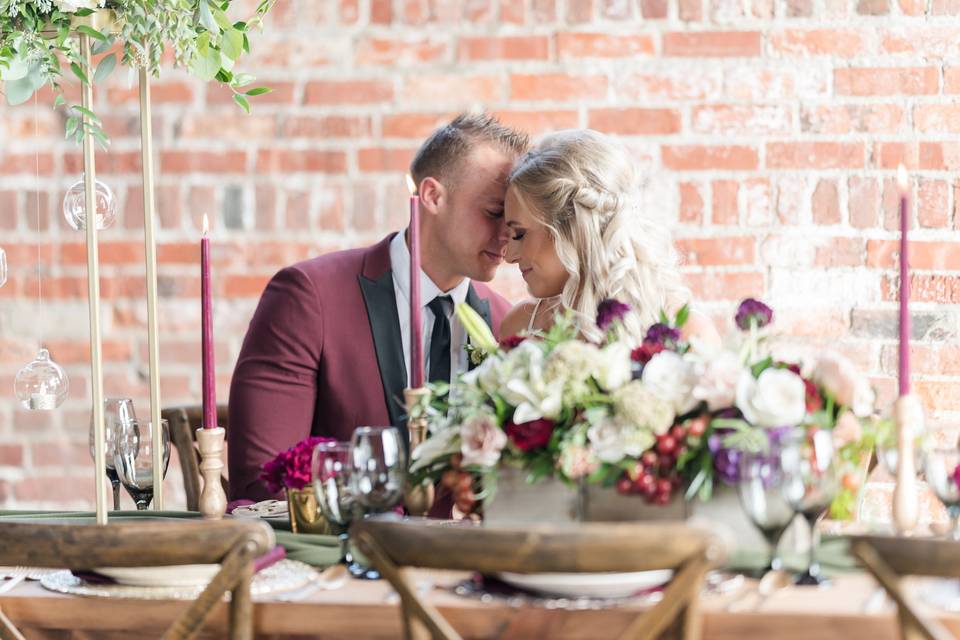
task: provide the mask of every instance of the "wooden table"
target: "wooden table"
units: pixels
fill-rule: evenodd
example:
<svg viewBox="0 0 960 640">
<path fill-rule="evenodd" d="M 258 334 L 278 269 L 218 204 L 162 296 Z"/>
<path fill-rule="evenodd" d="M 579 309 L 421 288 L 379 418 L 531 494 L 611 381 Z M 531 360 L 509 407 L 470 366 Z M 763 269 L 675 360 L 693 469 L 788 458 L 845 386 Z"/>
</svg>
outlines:
<svg viewBox="0 0 960 640">
<path fill-rule="evenodd" d="M 851 574 L 837 578 L 831 589 L 791 587 L 774 593 L 761 606 L 736 613 L 726 611 L 728 603 L 744 591 L 703 597 L 704 638 L 712 640 L 763 639 L 775 637 L 779 640 L 846 639 L 893 640 L 897 637 L 894 607 L 888 603 L 878 612 L 864 613 L 864 607 L 877 588 L 872 579 L 864 574 Z M 185 604 L 177 601 L 143 601 L 75 597 L 52 593 L 31 581 L 0 597 L 0 609 L 25 631 L 26 638 L 154 638 Z M 285 637 L 394 639 L 402 636 L 398 604 L 387 582 L 352 581 L 335 591 L 316 592 L 299 602 L 258 601 L 254 612 L 257 638 Z M 513 609 L 501 603 L 488 604 L 451 594 L 446 588 L 463 578 L 465 574 L 421 571 L 416 573 L 419 585 L 432 585 L 432 600 L 465 638 L 533 638 L 562 640 L 614 638 L 626 627 L 637 607 L 584 611 L 565 611 L 531 608 Z M 220 604 L 208 623 L 206 637 L 225 637 L 226 609 Z M 960 635 L 960 616 L 936 614 L 956 635 Z M 753 589 L 753 583 L 748 581 L 742 589 Z"/>
</svg>

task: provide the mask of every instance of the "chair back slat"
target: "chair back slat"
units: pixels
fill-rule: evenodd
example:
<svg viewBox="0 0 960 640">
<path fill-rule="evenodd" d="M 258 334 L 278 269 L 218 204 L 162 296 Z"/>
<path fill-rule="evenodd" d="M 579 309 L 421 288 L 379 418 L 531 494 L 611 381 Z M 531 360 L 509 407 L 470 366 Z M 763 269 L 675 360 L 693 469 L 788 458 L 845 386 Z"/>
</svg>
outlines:
<svg viewBox="0 0 960 640">
<path fill-rule="evenodd" d="M 875 549 L 889 567 L 899 575 L 915 575 L 949 577 L 960 576 L 960 543 L 948 540 L 923 538 L 908 538 L 892 536 L 854 536 L 851 541 L 860 541 Z"/>
</svg>

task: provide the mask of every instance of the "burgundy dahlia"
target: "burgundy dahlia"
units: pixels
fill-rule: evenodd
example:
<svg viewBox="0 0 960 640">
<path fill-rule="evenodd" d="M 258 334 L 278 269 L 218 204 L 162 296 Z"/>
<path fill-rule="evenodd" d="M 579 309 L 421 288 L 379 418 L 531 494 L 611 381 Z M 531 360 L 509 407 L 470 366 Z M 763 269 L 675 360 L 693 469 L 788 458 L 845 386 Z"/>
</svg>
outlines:
<svg viewBox="0 0 960 640">
<path fill-rule="evenodd" d="M 749 298 L 742 301 L 738 308 L 735 317 L 735 321 L 740 330 L 748 331 L 751 327 L 753 323 L 757 329 L 762 328 L 771 323 L 773 318 L 773 312 L 771 308 L 758 300 Z"/>
<path fill-rule="evenodd" d="M 260 479 L 264 481 L 270 491 L 276 493 L 286 487 L 297 489 L 302 489 L 308 486 L 311 482 L 312 477 L 311 466 L 312 453 L 317 444 L 325 442 L 335 442 L 334 438 L 312 436 L 305 439 L 285 451 L 281 452 L 272 460 L 263 465 Z"/>
<path fill-rule="evenodd" d="M 627 313 L 631 310 L 630 306 L 615 299 L 604 299 L 598 306 L 596 321 L 597 327 L 602 331 L 608 330 L 614 323 L 622 320 Z"/>
<path fill-rule="evenodd" d="M 542 418 L 537 420 L 517 424 L 512 421 L 508 422 L 504 429 L 509 439 L 522 451 L 526 452 L 545 447 L 549 442 L 556 424 L 548 419 Z"/>
</svg>

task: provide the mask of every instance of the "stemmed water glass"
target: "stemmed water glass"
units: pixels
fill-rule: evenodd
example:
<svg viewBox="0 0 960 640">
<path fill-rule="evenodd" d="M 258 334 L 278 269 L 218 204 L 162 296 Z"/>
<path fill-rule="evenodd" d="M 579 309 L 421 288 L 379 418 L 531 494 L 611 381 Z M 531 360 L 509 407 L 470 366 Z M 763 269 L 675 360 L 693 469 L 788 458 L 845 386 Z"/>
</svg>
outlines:
<svg viewBox="0 0 960 640">
<path fill-rule="evenodd" d="M 359 503 L 367 514 L 386 512 L 396 506 L 403 497 L 407 469 L 406 450 L 398 430 L 394 427 L 359 427 L 353 434 L 351 451 L 352 477 L 353 488 Z"/>
<path fill-rule="evenodd" d="M 120 482 L 115 468 L 114 457 L 115 428 L 119 425 L 124 425 L 136 419 L 132 398 L 105 398 L 103 415 L 104 423 L 104 450 L 106 474 L 112 484 L 114 510 L 120 510 Z M 95 458 L 95 433 L 92 414 L 91 417 L 89 436 L 89 445 L 91 457 Z"/>
<path fill-rule="evenodd" d="M 125 424 L 118 425 L 115 431 L 114 464 L 120 481 L 134 501 L 138 510 L 146 510 L 152 500 L 154 492 L 153 475 L 153 459 L 155 447 L 162 447 L 162 455 L 163 467 L 161 477 L 165 477 L 169 461 L 170 449 L 169 428 L 167 419 L 161 419 L 161 443 L 155 443 L 151 422 L 132 420 Z"/>
<path fill-rule="evenodd" d="M 775 444 L 771 444 L 772 449 L 765 453 L 746 454 L 741 457 L 740 466 L 740 477 L 737 487 L 741 505 L 745 513 L 764 538 L 770 549 L 770 562 L 763 570 L 762 574 L 772 571 L 781 571 L 783 565 L 778 549 L 781 538 L 797 514 L 783 492 L 784 476 L 779 459 L 779 447 Z"/>
<path fill-rule="evenodd" d="M 811 538 L 808 567 L 806 571 L 797 578 L 796 585 L 822 585 L 827 582 L 821 575 L 819 564 L 816 560 L 816 551 L 818 536 L 815 525 L 819 517 L 831 503 L 838 489 L 838 476 L 833 458 L 832 432 L 824 429 L 814 429 L 806 432 L 800 431 L 788 440 L 780 450 L 780 462 L 783 475 L 783 488 L 784 496 L 797 513 L 801 514 L 809 525 Z"/>
<path fill-rule="evenodd" d="M 312 453 L 311 468 L 313 486 L 321 512 L 328 522 L 337 529 L 340 545 L 341 563 L 346 565 L 352 575 L 363 574 L 367 569 L 355 561 L 349 551 L 348 527 L 359 516 L 357 503 L 351 484 L 352 469 L 350 456 L 351 448 L 350 444 L 345 442 L 325 442 L 317 445 Z"/>
<path fill-rule="evenodd" d="M 960 532 L 958 532 L 958 518 L 960 518 L 960 466 L 960 450 L 955 446 L 940 446 L 931 448 L 924 453 L 924 471 L 927 483 L 947 509 L 951 522 L 949 537 L 953 540 L 960 540 Z"/>
</svg>

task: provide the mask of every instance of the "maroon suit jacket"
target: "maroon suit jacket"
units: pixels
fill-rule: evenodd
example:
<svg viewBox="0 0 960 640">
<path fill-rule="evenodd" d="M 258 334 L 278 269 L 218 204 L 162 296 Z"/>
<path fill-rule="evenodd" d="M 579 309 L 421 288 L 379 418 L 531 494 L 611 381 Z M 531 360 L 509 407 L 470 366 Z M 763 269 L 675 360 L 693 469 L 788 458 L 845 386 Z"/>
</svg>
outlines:
<svg viewBox="0 0 960 640">
<path fill-rule="evenodd" d="M 267 285 L 246 334 L 231 383 L 227 436 L 231 499 L 245 498 L 259 500 L 274 497 L 259 479 L 261 464 L 310 435 L 349 440 L 356 426 L 400 425 L 405 429 L 402 393 L 407 383 L 389 251 L 392 234 L 372 247 L 331 253 L 280 270 Z M 466 301 L 497 331 L 510 303 L 481 283 L 472 283 Z"/>
</svg>

